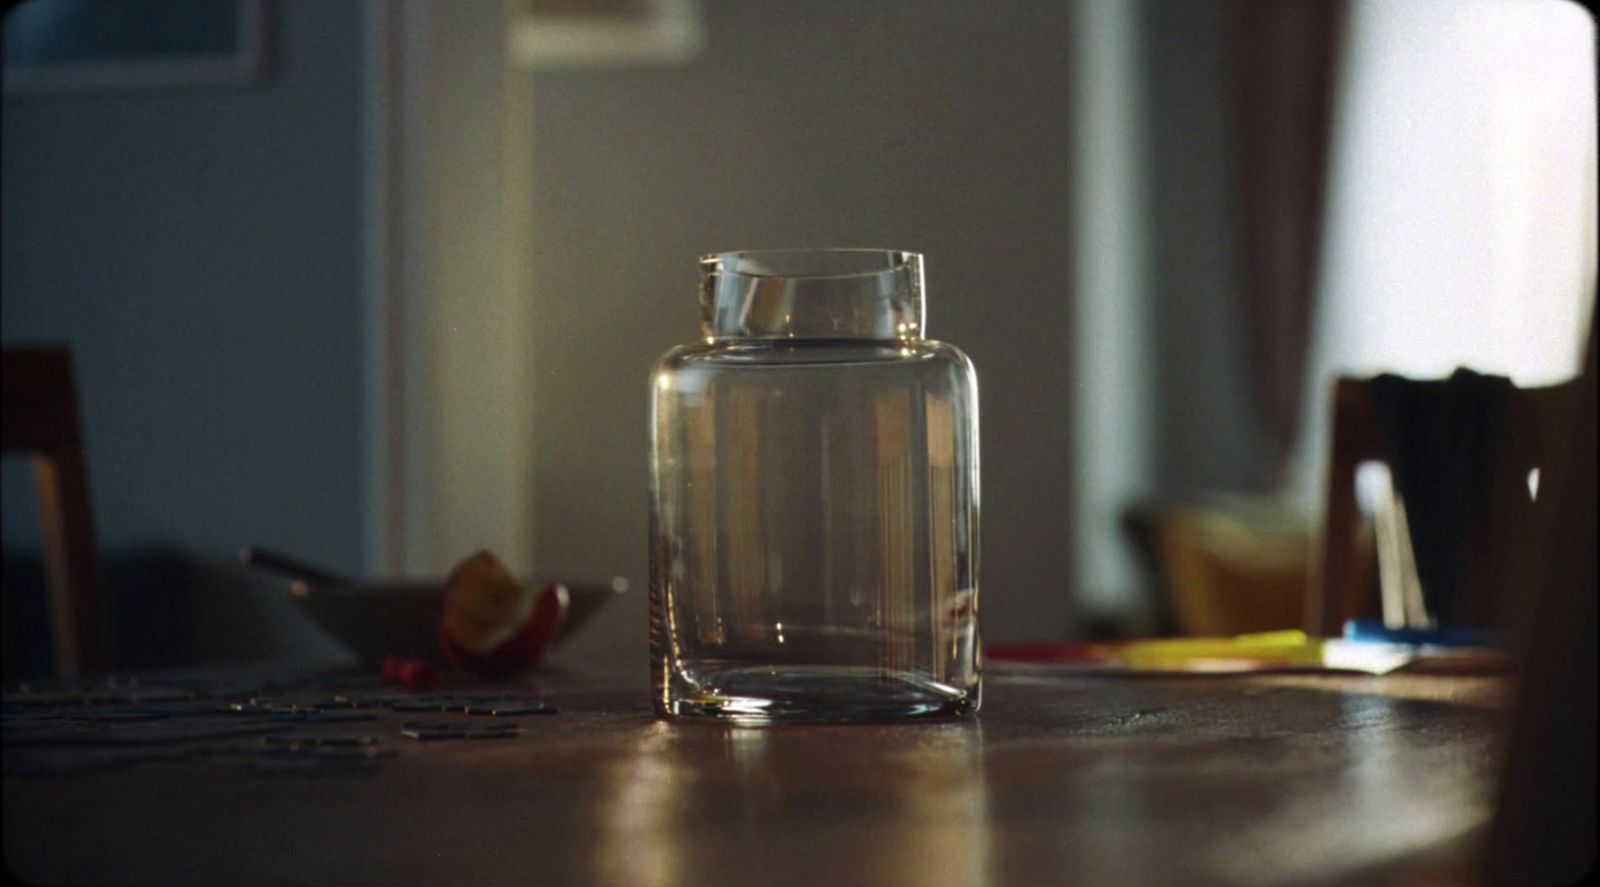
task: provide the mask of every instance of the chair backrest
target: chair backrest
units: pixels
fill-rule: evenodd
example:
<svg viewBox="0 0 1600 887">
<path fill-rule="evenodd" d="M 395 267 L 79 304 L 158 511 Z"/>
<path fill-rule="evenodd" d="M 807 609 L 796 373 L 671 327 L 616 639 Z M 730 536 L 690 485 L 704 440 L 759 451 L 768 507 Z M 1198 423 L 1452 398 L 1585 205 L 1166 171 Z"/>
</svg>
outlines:
<svg viewBox="0 0 1600 887">
<path fill-rule="evenodd" d="M 65 681 L 105 672 L 110 661 L 104 608 L 97 583 L 95 542 L 75 380 L 70 353 L 65 347 L 5 348 L 3 355 L 3 452 L 32 455 L 40 505 L 45 559 L 50 591 L 52 638 L 56 676 Z"/>
<path fill-rule="evenodd" d="M 1333 420 L 1323 523 L 1305 599 L 1305 628 L 1311 634 L 1338 635 L 1346 619 L 1377 617 L 1378 603 L 1364 577 L 1372 576 L 1372 547 L 1362 539 L 1362 517 L 1356 499 L 1356 474 L 1362 463 L 1389 461 L 1370 380 L 1345 377 L 1335 380 L 1332 402 Z M 1512 389 L 1503 437 L 1508 443 L 1503 464 L 1490 467 L 1490 471 L 1523 472 L 1524 479 L 1528 467 L 1544 465 L 1563 438 L 1562 425 L 1570 416 L 1577 390 L 1576 381 L 1552 386 Z M 1502 496 L 1489 503 L 1488 513 L 1494 524 L 1481 545 L 1474 546 L 1473 591 L 1480 612 L 1497 610 L 1491 597 L 1503 592 L 1506 581 L 1515 574 L 1515 545 L 1497 543 L 1495 532 L 1513 532 L 1529 507 L 1528 500 L 1514 501 Z M 1495 489 L 1518 489 L 1518 484 L 1496 484 Z"/>
</svg>

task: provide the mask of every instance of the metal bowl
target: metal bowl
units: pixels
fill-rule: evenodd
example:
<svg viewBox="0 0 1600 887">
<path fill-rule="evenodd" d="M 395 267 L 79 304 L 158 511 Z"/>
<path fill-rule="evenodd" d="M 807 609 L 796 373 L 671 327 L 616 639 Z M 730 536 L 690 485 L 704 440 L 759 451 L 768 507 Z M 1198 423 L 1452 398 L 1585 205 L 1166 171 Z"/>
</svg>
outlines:
<svg viewBox="0 0 1600 887">
<path fill-rule="evenodd" d="M 436 658 L 439 654 L 439 623 L 445 587 L 441 582 L 366 583 L 342 585 L 296 581 L 290 584 L 290 593 L 301 609 L 315 623 L 350 648 L 365 662 L 380 663 L 389 655 L 411 658 Z"/>
<path fill-rule="evenodd" d="M 299 580 L 290 583 L 290 594 L 307 616 L 369 663 L 380 663 L 390 655 L 412 658 L 437 658 L 440 654 L 439 627 L 446 586 L 442 581 L 406 581 L 359 583 L 317 583 Z M 551 643 L 559 646 L 611 599 L 625 591 L 626 583 L 618 579 L 610 586 L 587 584 L 563 584 L 568 602 L 566 613 Z"/>
</svg>

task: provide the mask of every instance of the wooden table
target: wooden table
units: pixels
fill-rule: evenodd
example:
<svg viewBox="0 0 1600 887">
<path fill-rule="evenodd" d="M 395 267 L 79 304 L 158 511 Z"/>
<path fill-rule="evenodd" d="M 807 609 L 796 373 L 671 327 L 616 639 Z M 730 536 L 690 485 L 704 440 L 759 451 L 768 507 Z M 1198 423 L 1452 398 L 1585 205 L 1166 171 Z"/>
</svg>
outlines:
<svg viewBox="0 0 1600 887">
<path fill-rule="evenodd" d="M 1243 677 L 1124 678 L 989 671 L 983 713 L 974 721 L 871 726 L 742 727 L 662 722 L 650 715 L 641 667 L 621 675 L 571 668 L 533 681 L 562 714 L 518 719 L 526 731 L 519 739 L 422 743 L 396 738 L 401 753 L 374 776 L 270 777 L 250 775 L 237 759 L 149 764 L 97 775 L 7 778 L 4 787 L 4 849 L 8 868 L 34 884 L 407 884 L 824 885 L 1461 883 L 1472 880 L 1479 840 L 1490 817 L 1506 687 L 1492 677 L 1295 675 Z M 361 732 L 394 732 L 414 715 L 385 713 Z"/>
</svg>

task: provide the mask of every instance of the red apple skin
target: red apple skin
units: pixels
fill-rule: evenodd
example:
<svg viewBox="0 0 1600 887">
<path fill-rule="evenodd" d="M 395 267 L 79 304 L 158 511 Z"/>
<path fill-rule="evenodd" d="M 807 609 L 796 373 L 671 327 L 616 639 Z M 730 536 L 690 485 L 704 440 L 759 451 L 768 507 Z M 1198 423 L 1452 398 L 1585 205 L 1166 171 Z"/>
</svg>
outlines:
<svg viewBox="0 0 1600 887">
<path fill-rule="evenodd" d="M 441 619 L 440 636 L 441 648 L 446 658 L 455 665 L 486 679 L 503 679 L 525 672 L 536 665 L 549 645 L 566 614 L 569 596 L 565 585 L 553 584 L 544 588 L 536 598 L 530 617 L 515 634 L 486 653 L 475 653 L 459 645 L 448 630 L 446 621 Z M 445 599 L 445 612 L 452 604 L 454 588 Z"/>
</svg>

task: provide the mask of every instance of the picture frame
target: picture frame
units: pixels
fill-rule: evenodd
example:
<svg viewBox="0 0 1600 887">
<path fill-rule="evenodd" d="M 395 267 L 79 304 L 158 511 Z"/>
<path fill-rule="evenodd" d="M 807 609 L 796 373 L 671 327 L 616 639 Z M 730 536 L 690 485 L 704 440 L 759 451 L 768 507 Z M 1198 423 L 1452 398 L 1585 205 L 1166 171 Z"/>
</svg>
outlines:
<svg viewBox="0 0 1600 887">
<path fill-rule="evenodd" d="M 10 9 L 5 17 L 3 82 L 5 95 L 113 93 L 168 88 L 250 85 L 265 78 L 269 62 L 269 0 L 162 0 L 158 2 L 128 2 L 124 0 L 33 0 Z"/>
<path fill-rule="evenodd" d="M 574 69 L 636 65 L 671 65 L 688 63 L 700 55 L 708 39 L 700 0 L 513 0 L 507 43 L 508 59 L 523 69 Z"/>
</svg>

